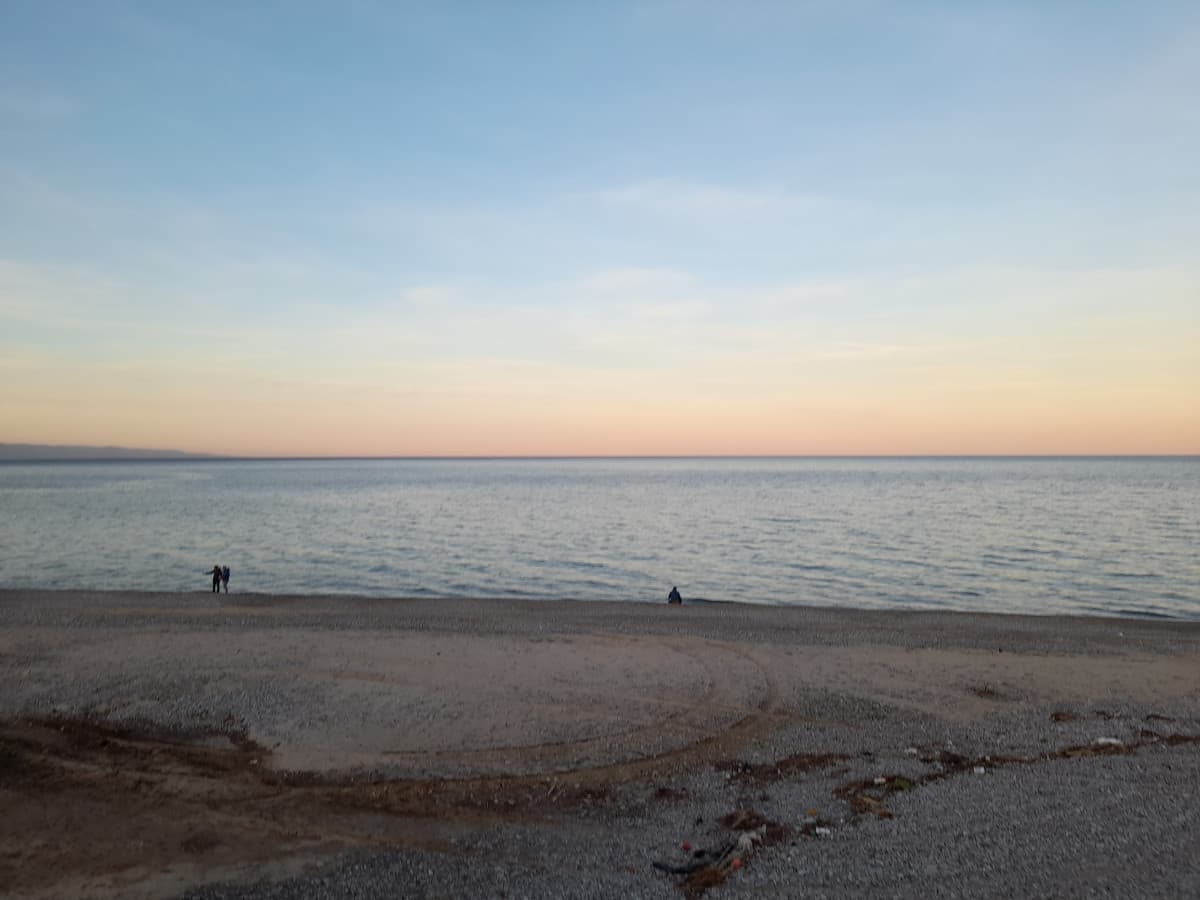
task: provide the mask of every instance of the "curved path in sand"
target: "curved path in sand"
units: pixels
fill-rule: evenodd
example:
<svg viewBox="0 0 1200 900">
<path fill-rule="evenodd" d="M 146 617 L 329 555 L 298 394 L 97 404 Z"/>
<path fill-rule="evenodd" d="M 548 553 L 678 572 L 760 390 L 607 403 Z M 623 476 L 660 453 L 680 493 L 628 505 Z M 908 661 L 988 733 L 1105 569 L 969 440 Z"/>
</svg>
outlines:
<svg viewBox="0 0 1200 900">
<path fill-rule="evenodd" d="M 900 871 L 884 890 L 862 889 L 880 853 L 911 836 L 917 846 L 903 859 L 925 860 L 929 841 L 960 847 L 963 812 L 987 835 L 978 844 L 1025 860 L 1005 872 L 1032 872 L 1002 891 L 1015 896 L 1052 883 L 1085 892 L 1108 884 L 1095 862 L 1113 859 L 1150 895 L 1179 896 L 1189 873 L 1155 864 L 1159 855 L 1184 858 L 1192 843 L 1177 773 L 1195 770 L 1200 623 L 701 605 L 435 600 L 0 591 L 0 881 L 12 896 L 41 900 L 70 896 L 154 900 L 225 882 L 247 883 L 321 870 L 334 874 L 284 884 L 278 896 L 394 896 L 392 876 L 360 867 L 365 852 L 380 866 L 412 865 L 402 882 L 410 895 L 484 896 L 497 876 L 526 896 L 610 895 L 677 897 L 675 882 L 653 873 L 645 857 L 673 829 L 712 827 L 735 804 L 754 802 L 782 828 L 801 828 L 803 811 L 818 804 L 843 840 L 762 853 L 754 868 L 786 885 L 823 879 L 831 895 L 898 894 L 924 875 Z M 878 776 L 899 771 L 924 787 L 904 809 L 905 820 L 875 848 L 862 818 L 892 813 Z M 1107 821 L 1134 796 L 1142 825 L 1120 831 L 1117 847 L 1096 847 L 1086 822 Z M 966 893 L 988 861 L 973 851 L 948 876 Z M 640 865 L 608 866 L 596 852 L 597 836 Z M 1094 757 L 1097 739 L 1120 759 L 1128 783 L 1111 781 L 1115 757 Z M 562 858 L 602 861 L 568 876 L 552 868 Z M 1009 767 L 984 780 L 970 774 L 981 763 Z M 1009 820 L 1027 808 L 1033 810 L 1014 832 Z M 330 893 L 328 878 L 344 879 L 345 891 Z M 1061 859 L 1087 858 L 1063 875 Z M 974 758 L 947 750 L 951 736 Z M 744 895 L 760 895 L 747 875 Z"/>
<path fill-rule="evenodd" d="M 1170 624 L 1112 619 L 1079 620 L 1067 630 L 1055 619 L 748 607 L 482 601 L 398 601 L 327 598 L 1 591 L 0 716 L 68 716 L 115 724 L 132 723 L 201 736 L 237 733 L 271 751 L 270 765 L 278 770 L 335 773 L 362 770 L 399 777 L 539 774 L 577 770 L 670 755 L 750 736 L 776 716 L 792 715 L 804 692 L 823 691 L 942 716 L 970 717 L 1008 705 L 1055 699 L 1169 701 L 1194 690 L 1200 623 Z M 1184 655 L 1163 655 L 1158 636 L 1164 629 L 1188 639 Z"/>
</svg>

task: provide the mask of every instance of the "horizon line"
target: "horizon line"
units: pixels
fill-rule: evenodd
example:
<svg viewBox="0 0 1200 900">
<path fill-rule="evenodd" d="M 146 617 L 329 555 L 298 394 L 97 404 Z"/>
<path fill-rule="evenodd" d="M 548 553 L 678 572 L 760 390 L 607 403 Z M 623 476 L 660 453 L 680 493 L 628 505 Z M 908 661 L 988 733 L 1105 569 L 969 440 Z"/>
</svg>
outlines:
<svg viewBox="0 0 1200 900">
<path fill-rule="evenodd" d="M 1200 459 L 1199 452 L 1135 453 L 952 453 L 907 453 L 737 454 L 568 454 L 356 455 L 303 455 L 281 454 L 258 455 L 205 453 L 201 452 L 137 450 L 129 447 L 131 455 L 85 456 L 56 457 L 52 456 L 0 457 L 0 463 L 59 462 L 151 462 L 155 463 L 289 461 L 512 461 L 633 460 L 836 459 Z M 158 457 L 131 454 L 156 452 L 171 454 Z"/>
</svg>

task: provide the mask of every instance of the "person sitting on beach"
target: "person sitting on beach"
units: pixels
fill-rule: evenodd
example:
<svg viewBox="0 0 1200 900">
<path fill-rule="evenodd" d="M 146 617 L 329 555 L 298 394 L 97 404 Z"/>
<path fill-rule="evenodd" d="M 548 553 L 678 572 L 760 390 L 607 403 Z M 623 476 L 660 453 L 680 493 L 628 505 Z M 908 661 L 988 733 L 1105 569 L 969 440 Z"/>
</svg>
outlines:
<svg viewBox="0 0 1200 900">
<path fill-rule="evenodd" d="M 218 565 L 214 565 L 211 571 L 212 577 L 212 593 L 219 593 L 222 576 L 222 568 Z"/>
<path fill-rule="evenodd" d="M 228 585 L 230 577 L 230 567 L 226 565 L 222 568 L 221 577 L 225 593 L 228 594 Z"/>
<path fill-rule="evenodd" d="M 678 591 L 677 587 L 673 586 L 668 596 L 668 603 L 673 605 L 678 604 L 682 604 L 682 597 Z"/>
</svg>

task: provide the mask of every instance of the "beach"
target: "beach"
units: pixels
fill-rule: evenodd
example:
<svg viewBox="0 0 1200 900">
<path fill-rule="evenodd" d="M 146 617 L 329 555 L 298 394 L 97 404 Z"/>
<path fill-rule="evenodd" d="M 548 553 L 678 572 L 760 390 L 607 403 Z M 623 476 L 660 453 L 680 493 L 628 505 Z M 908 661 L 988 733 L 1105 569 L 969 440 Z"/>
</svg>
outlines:
<svg viewBox="0 0 1200 900">
<path fill-rule="evenodd" d="M 765 606 L 167 593 L 0 590 L 0 892 L 12 897 L 233 898 L 336 897 L 1190 896 L 1200 893 L 1195 783 L 1200 771 L 1200 622 Z"/>
</svg>

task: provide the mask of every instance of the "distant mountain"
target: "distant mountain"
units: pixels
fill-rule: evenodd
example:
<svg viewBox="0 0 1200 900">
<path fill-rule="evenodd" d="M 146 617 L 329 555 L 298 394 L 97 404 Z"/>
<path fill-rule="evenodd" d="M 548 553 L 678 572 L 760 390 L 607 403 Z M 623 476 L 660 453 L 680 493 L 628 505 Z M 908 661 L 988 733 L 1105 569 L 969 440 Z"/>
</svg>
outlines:
<svg viewBox="0 0 1200 900">
<path fill-rule="evenodd" d="M 0 461 L 105 460 L 116 460 L 120 459 L 137 460 L 204 459 L 216 458 L 212 454 L 192 453 L 174 450 L 141 449 L 109 446 L 60 445 L 10 443 L 0 443 Z"/>
</svg>

